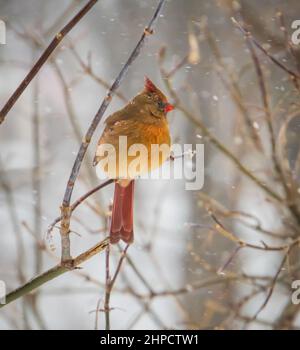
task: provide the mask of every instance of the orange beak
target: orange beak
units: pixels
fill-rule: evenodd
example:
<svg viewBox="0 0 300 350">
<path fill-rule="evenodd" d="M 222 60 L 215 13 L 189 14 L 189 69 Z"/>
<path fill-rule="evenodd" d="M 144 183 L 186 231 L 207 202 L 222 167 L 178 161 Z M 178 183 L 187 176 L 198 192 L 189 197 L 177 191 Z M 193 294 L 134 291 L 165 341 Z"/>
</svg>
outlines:
<svg viewBox="0 0 300 350">
<path fill-rule="evenodd" d="M 166 103 L 164 109 L 165 113 L 167 113 L 173 110 L 174 108 L 174 106 L 172 104 L 168 103 Z"/>
</svg>

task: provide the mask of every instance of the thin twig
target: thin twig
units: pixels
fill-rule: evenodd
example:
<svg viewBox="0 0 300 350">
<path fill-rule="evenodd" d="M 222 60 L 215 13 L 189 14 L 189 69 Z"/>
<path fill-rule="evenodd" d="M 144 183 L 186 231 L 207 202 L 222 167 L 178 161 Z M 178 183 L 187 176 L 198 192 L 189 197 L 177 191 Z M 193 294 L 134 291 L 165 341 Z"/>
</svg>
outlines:
<svg viewBox="0 0 300 350">
<path fill-rule="evenodd" d="M 106 278 L 105 299 L 104 304 L 105 318 L 105 328 L 106 330 L 110 330 L 110 299 L 112 290 L 118 276 L 120 272 L 122 264 L 126 256 L 127 251 L 130 245 L 128 243 L 122 252 L 117 266 L 114 274 L 112 278 L 110 276 L 109 259 L 110 261 L 110 245 L 107 246 L 106 251 Z"/>
<path fill-rule="evenodd" d="M 299 85 L 298 80 L 300 79 L 300 75 L 296 73 L 287 67 L 279 61 L 264 48 L 253 36 L 248 30 L 244 28 L 242 24 L 232 17 L 232 21 L 241 32 L 245 35 L 250 37 L 250 39 L 256 47 L 264 53 L 273 63 L 279 67 L 284 71 L 289 74 L 297 89 L 299 90 Z"/>
<path fill-rule="evenodd" d="M 251 321 L 254 321 L 265 307 L 266 307 L 272 295 L 277 281 L 280 273 L 292 249 L 299 244 L 299 242 L 295 242 L 289 246 L 282 260 L 274 277 L 270 286 L 267 296 L 264 301 L 260 308 L 258 310 L 253 317 Z"/>
<path fill-rule="evenodd" d="M 211 217 L 216 223 L 215 227 L 214 227 L 216 231 L 226 238 L 237 244 L 242 248 L 246 247 L 248 248 L 260 250 L 265 251 L 274 251 L 272 252 L 284 251 L 288 249 L 296 244 L 299 244 L 300 240 L 299 238 L 298 238 L 294 240 L 290 243 L 278 246 L 270 246 L 265 243 L 262 240 L 262 246 L 257 245 L 249 243 L 239 238 L 234 234 L 225 228 L 224 226 L 217 218 L 214 214 L 210 213 Z"/>
<path fill-rule="evenodd" d="M 89 197 L 101 189 L 105 187 L 114 182 L 114 180 L 112 179 L 110 179 L 99 185 L 87 192 L 74 202 L 71 206 L 71 212 L 72 212 Z M 51 233 L 56 224 L 62 220 L 62 216 L 58 217 L 49 225 L 47 232 L 47 236 L 49 236 Z"/>
<path fill-rule="evenodd" d="M 111 281 L 110 272 L 110 245 L 108 245 L 106 249 L 105 269 L 105 297 L 104 302 L 105 322 L 105 330 L 110 330 L 110 291 L 111 293 L 110 285 Z"/>
<path fill-rule="evenodd" d="M 110 87 L 110 84 L 100 77 L 95 73 L 90 62 L 87 64 L 83 61 L 72 43 L 70 42 L 69 44 L 70 50 L 73 54 L 76 60 L 77 60 L 81 67 L 84 73 L 88 74 L 92 79 L 100 85 L 107 89 L 111 88 Z M 124 102 L 128 102 L 128 100 L 121 92 L 117 91 L 116 90 L 115 95 L 118 97 Z"/>
<path fill-rule="evenodd" d="M 219 274 L 223 274 L 226 269 L 236 256 L 239 251 L 244 247 L 240 245 L 238 245 L 230 255 L 229 257 L 223 265 L 219 268 L 217 273 Z"/>
<path fill-rule="evenodd" d="M 212 286 L 212 285 L 239 281 L 239 278 L 236 276 L 224 277 L 218 276 L 220 277 L 216 277 L 208 278 L 208 279 L 197 282 L 191 285 L 187 285 L 177 289 L 171 290 L 166 290 L 150 293 L 152 294 L 145 295 L 136 293 L 141 299 L 150 299 L 160 297 L 174 296 L 186 294 L 194 292 L 200 289 Z"/>
<path fill-rule="evenodd" d="M 122 264 L 124 260 L 127 256 L 127 251 L 130 245 L 131 244 L 127 244 L 123 251 L 122 250 L 121 256 L 119 260 L 118 264 L 113 277 L 111 280 L 111 287 L 112 289 L 116 281 L 117 277 L 120 272 L 122 265 Z"/>
</svg>

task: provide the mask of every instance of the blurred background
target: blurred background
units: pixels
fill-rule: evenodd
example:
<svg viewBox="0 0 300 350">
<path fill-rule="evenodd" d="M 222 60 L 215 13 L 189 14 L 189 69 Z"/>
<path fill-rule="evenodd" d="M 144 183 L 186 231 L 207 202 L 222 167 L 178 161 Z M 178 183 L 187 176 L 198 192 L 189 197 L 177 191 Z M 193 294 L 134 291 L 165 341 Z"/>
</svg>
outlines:
<svg viewBox="0 0 300 350">
<path fill-rule="evenodd" d="M 173 142 L 181 144 L 205 144 L 205 184 L 200 191 L 185 191 L 185 180 L 141 180 L 137 182 L 135 197 L 135 242 L 129 249 L 111 296 L 111 328 L 117 329 L 291 329 L 300 327 L 299 307 L 291 302 L 292 282 L 300 278 L 299 251 L 297 240 L 300 232 L 299 187 L 300 170 L 299 141 L 299 48 L 291 42 L 292 23 L 300 12 L 299 0 L 240 1 L 224 0 L 168 0 L 160 16 L 154 32 L 130 70 L 104 116 L 120 108 L 143 88 L 144 75 L 149 76 L 178 107 L 168 116 Z M 158 2 L 154 0 L 100 0 L 63 41 L 18 101 L 0 126 L 0 220 L 1 224 L 0 277 L 10 291 L 58 263 L 60 256 L 59 223 L 49 238 L 46 234 L 48 226 L 60 213 L 60 206 L 69 175 L 83 136 L 104 98 L 108 86 L 112 83 L 138 41 Z M 105 254 L 101 253 L 82 265 L 82 269 L 66 273 L 0 310 L 0 329 L 105 329 L 103 305 L 105 291 Z M 0 17 L 7 25 L 6 45 L 0 45 L 0 103 L 2 107 L 54 36 L 87 1 L 71 0 L 0 0 Z M 93 195 L 74 212 L 71 223 L 71 241 L 72 255 L 77 256 L 105 237 L 110 204 L 113 196 L 111 185 Z M 92 140 L 73 193 L 73 201 L 100 183 L 91 164 L 97 141 L 104 127 L 101 122 Z M 248 28 L 260 47 L 255 46 L 251 38 L 247 41 L 231 20 L 232 16 Z M 120 257 L 118 247 L 111 247 L 111 270 L 115 269 Z"/>
</svg>

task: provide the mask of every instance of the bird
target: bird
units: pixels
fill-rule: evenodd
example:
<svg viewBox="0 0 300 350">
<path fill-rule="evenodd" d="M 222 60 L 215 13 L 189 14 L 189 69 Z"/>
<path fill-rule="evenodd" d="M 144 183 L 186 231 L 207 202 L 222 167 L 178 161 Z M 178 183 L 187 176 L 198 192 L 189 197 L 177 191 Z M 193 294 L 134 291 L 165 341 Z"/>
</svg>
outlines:
<svg viewBox="0 0 300 350">
<path fill-rule="evenodd" d="M 105 127 L 103 132 L 99 139 L 94 158 L 93 165 L 99 167 L 110 179 L 114 179 L 115 185 L 110 227 L 110 243 L 113 244 L 117 243 L 121 240 L 128 244 L 132 243 L 134 239 L 133 226 L 133 213 L 134 183 L 137 178 L 145 172 L 149 173 L 163 164 L 171 154 L 167 152 L 159 154 L 157 162 L 151 162 L 151 157 L 155 158 L 151 152 L 151 145 L 167 145 L 170 150 L 171 142 L 167 113 L 173 110 L 174 106 L 168 102 L 167 98 L 157 86 L 147 77 L 145 77 L 143 89 L 125 106 L 108 117 L 105 121 Z M 132 145 L 142 145 L 147 151 L 146 162 L 137 166 L 132 166 L 137 159 L 137 155 L 128 154 L 128 151 Z M 100 148 L 106 145 L 114 147 L 115 153 L 111 158 Z M 120 137 L 126 137 L 126 144 L 121 144 Z M 115 161 L 115 166 L 109 166 L 112 159 Z M 146 166 L 142 165 L 147 162 Z"/>
</svg>

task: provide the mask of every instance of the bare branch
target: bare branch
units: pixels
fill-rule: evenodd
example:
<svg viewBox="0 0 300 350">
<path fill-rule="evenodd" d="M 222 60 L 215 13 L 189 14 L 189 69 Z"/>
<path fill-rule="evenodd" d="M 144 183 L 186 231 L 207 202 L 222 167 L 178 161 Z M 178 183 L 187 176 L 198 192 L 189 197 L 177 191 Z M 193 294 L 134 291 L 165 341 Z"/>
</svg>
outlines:
<svg viewBox="0 0 300 350">
<path fill-rule="evenodd" d="M 288 73 L 295 85 L 298 90 L 299 90 L 299 85 L 298 81 L 300 78 L 299 74 L 296 73 L 287 67 L 278 60 L 265 49 L 252 35 L 248 30 L 244 28 L 242 24 L 232 17 L 232 21 L 243 34 L 250 37 L 250 39 L 256 47 L 260 50 L 277 66 L 287 73 Z"/>
<path fill-rule="evenodd" d="M 88 12 L 96 3 L 99 0 L 90 0 L 65 26 L 62 30 L 57 33 L 51 42 L 45 50 L 21 83 L 8 100 L 0 112 L 0 124 L 4 121 L 6 116 L 11 109 L 17 101 L 27 87 L 42 67 L 47 61 L 54 50 L 55 50 L 62 40 L 72 29 Z"/>
<path fill-rule="evenodd" d="M 160 13 L 165 0 L 160 0 L 152 18 L 147 26 L 144 30 L 142 36 L 125 64 L 107 93 L 101 105 L 85 135 L 75 160 L 67 185 L 61 207 L 61 214 L 62 220 L 60 234 L 61 232 L 61 246 L 62 252 L 61 256 L 62 262 L 66 263 L 71 259 L 70 246 L 69 232 L 71 213 L 70 206 L 70 202 L 74 186 L 84 157 L 93 135 L 102 117 L 110 103 L 115 91 L 117 90 L 126 74 L 132 64 L 138 56 L 145 42 L 147 36 L 153 33 L 153 27 Z"/>
<path fill-rule="evenodd" d="M 6 304 L 0 304 L 0 309 L 17 299 L 25 295 L 26 295 L 47 282 L 71 270 L 67 267 L 60 264 L 55 266 L 42 274 L 34 278 L 30 281 L 10 293 L 6 297 Z M 84 262 L 88 260 L 92 257 L 105 249 L 109 243 L 109 239 L 107 238 L 102 241 L 98 243 L 88 250 L 83 253 L 79 255 L 70 262 L 71 269 L 74 269 Z"/>
</svg>

